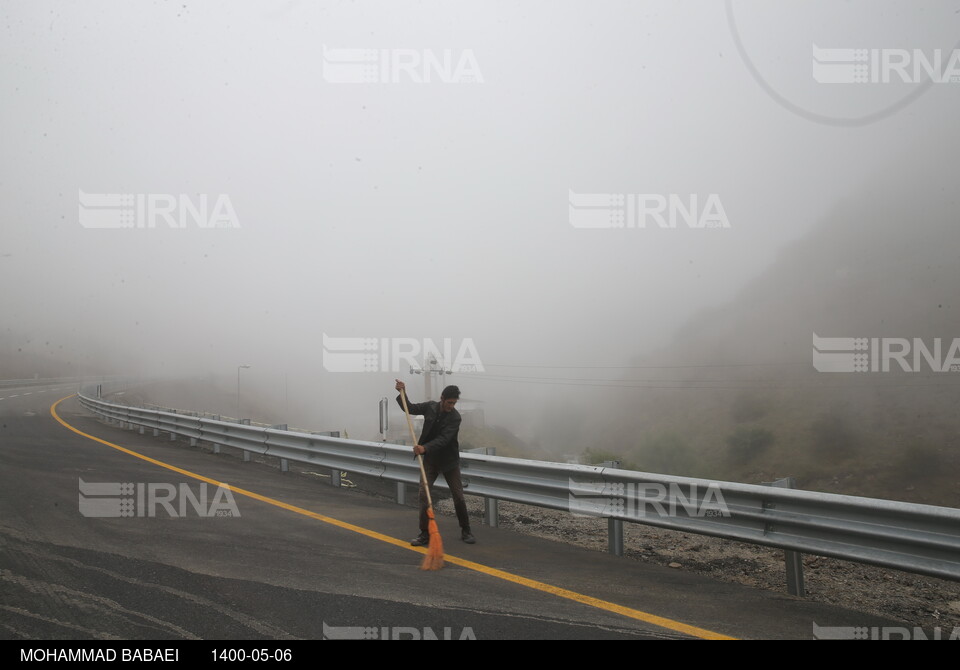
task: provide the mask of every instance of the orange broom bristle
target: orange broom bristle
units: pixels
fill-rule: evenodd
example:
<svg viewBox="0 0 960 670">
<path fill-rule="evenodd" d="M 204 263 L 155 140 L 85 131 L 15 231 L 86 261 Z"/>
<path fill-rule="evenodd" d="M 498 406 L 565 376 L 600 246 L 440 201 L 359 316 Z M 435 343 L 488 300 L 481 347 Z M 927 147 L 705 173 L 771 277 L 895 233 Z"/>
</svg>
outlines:
<svg viewBox="0 0 960 670">
<path fill-rule="evenodd" d="M 431 507 L 428 511 L 429 546 L 421 565 L 421 570 L 438 570 L 444 567 L 442 540 Z"/>
</svg>

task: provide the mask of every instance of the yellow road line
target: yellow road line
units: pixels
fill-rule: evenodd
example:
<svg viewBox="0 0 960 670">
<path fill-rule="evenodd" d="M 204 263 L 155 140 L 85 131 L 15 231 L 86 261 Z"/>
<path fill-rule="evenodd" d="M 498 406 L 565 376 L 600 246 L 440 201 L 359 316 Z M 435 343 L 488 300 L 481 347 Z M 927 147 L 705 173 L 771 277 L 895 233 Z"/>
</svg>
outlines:
<svg viewBox="0 0 960 670">
<path fill-rule="evenodd" d="M 443 557 L 446 562 L 533 589 L 678 632 L 705 639 L 736 639 L 718 633 L 662 617 L 524 577 L 508 572 L 447 554 Z M 409 550 L 426 554 L 426 549 L 410 546 L 408 542 L 271 498 L 224 483 L 177 467 L 149 457 L 81 431 L 63 420 L 56 411 L 58 404 L 77 395 L 72 394 L 54 402 L 49 409 L 53 418 L 66 428 L 77 434 L 158 466 L 201 481 L 228 488 L 232 492 L 299 514 Z"/>
</svg>

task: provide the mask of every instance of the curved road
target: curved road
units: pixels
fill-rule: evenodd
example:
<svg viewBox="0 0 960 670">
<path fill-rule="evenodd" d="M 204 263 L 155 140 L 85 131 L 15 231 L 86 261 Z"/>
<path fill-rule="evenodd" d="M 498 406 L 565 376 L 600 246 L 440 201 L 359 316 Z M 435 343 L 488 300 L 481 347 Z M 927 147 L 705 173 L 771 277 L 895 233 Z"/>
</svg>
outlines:
<svg viewBox="0 0 960 670">
<path fill-rule="evenodd" d="M 23 640 L 211 640 L 367 638 L 537 639 L 812 638 L 814 626 L 882 626 L 897 622 L 730 584 L 497 529 L 475 526 L 478 545 L 461 544 L 454 518 L 439 519 L 449 565 L 437 573 L 418 570 L 421 554 L 406 543 L 415 531 L 415 511 L 357 490 L 333 488 L 314 476 L 289 473 L 227 455 L 101 423 L 80 407 L 72 395 L 76 385 L 50 384 L 0 390 L 0 638 Z"/>
</svg>

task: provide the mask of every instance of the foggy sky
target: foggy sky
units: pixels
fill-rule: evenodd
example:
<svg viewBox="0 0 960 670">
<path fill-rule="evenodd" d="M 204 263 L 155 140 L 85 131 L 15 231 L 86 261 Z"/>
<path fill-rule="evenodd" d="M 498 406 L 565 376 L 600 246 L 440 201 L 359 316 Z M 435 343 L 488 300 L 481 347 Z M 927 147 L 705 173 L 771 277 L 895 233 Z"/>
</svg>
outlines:
<svg viewBox="0 0 960 670">
<path fill-rule="evenodd" d="M 0 5 L 0 209 L 0 336 L 117 373 L 233 377 L 242 363 L 246 381 L 268 393 L 300 393 L 328 417 L 372 413 L 380 395 L 392 396 L 393 372 L 335 373 L 324 370 L 322 337 L 472 339 L 488 373 L 570 378 L 619 365 L 669 344 L 694 314 L 726 304 L 848 195 L 861 191 L 877 171 L 956 173 L 960 100 L 960 83 L 930 85 L 908 105 L 876 121 L 864 121 L 915 93 L 919 84 L 822 84 L 811 77 L 812 47 L 953 50 L 960 25 L 960 4 L 899 2 L 668 2 L 5 2 Z M 589 230 L 572 227 L 567 204 L 571 193 L 719 195 L 730 228 Z M 88 229 L 78 222 L 78 193 L 229 195 L 238 228 Z M 331 83 L 324 78 L 324 48 L 472 52 L 483 82 Z M 489 420 L 512 419 L 548 402 L 555 385 L 467 378 L 459 379 L 465 397 L 487 403 Z M 571 385 L 587 400 L 592 390 Z"/>
</svg>

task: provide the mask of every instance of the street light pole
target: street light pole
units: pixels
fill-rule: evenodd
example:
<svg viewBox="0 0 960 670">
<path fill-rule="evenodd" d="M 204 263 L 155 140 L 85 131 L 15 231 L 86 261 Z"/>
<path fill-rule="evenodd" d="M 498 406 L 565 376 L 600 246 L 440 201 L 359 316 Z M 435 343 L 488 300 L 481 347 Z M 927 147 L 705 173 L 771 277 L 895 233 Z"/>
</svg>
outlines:
<svg viewBox="0 0 960 670">
<path fill-rule="evenodd" d="M 240 369 L 248 369 L 252 366 L 246 365 L 239 365 L 237 369 L 237 420 L 239 424 L 241 422 L 240 409 Z"/>
</svg>

